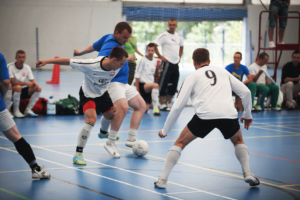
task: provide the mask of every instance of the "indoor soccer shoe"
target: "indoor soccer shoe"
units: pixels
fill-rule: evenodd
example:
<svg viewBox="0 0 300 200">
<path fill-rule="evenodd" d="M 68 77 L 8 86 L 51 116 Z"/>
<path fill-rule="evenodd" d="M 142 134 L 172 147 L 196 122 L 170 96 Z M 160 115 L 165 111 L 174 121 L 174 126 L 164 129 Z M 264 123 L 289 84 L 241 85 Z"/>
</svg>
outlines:
<svg viewBox="0 0 300 200">
<path fill-rule="evenodd" d="M 172 106 L 172 104 L 168 104 L 167 107 L 166 111 L 170 111 Z"/>
<path fill-rule="evenodd" d="M 73 158 L 73 163 L 77 164 L 78 165 L 86 165 L 86 161 L 84 159 L 82 154 L 80 152 L 79 154 L 75 154 Z"/>
<path fill-rule="evenodd" d="M 117 151 L 117 147 L 115 143 L 111 144 L 108 144 L 110 145 L 106 144 L 104 146 L 105 148 L 110 155 L 115 158 L 120 158 L 120 155 Z"/>
<path fill-rule="evenodd" d="M 158 178 L 158 180 L 154 182 L 155 187 L 162 189 L 165 189 L 167 186 L 167 180 L 166 179 L 162 179 Z"/>
<path fill-rule="evenodd" d="M 40 167 L 40 171 L 37 171 L 35 168 L 32 172 L 32 179 L 38 180 L 41 179 L 46 179 L 51 177 L 51 173 L 50 175 L 49 173 L 45 171 L 44 167 Z"/>
<path fill-rule="evenodd" d="M 158 116 L 160 116 L 160 112 L 159 108 L 154 108 L 153 113 L 153 115 Z"/>
<path fill-rule="evenodd" d="M 98 136 L 100 139 L 107 139 L 109 135 L 109 132 L 105 134 L 104 134 L 100 132 L 99 131 Z M 121 138 L 119 137 L 121 136 L 117 135 L 116 140 L 117 141 Z"/>
<path fill-rule="evenodd" d="M 32 111 L 33 110 L 27 109 L 26 109 L 24 113 L 26 117 L 36 117 L 39 116 Z"/>
<path fill-rule="evenodd" d="M 260 183 L 259 179 L 254 176 L 254 175 L 249 172 L 245 172 L 247 173 L 244 173 L 244 179 L 247 184 L 248 182 L 250 186 L 256 186 L 260 184 Z"/>
<path fill-rule="evenodd" d="M 18 110 L 16 110 L 13 114 L 15 118 L 24 118 L 24 115 Z"/>
<path fill-rule="evenodd" d="M 256 111 L 262 111 L 262 109 L 260 105 L 256 105 L 255 108 Z"/>
<path fill-rule="evenodd" d="M 165 104 L 161 104 L 163 105 L 160 105 L 159 109 L 162 111 L 166 111 L 167 109 L 167 105 Z"/>
<path fill-rule="evenodd" d="M 132 148 L 132 147 L 137 140 L 131 141 L 127 140 L 125 143 L 126 146 Z"/>
</svg>

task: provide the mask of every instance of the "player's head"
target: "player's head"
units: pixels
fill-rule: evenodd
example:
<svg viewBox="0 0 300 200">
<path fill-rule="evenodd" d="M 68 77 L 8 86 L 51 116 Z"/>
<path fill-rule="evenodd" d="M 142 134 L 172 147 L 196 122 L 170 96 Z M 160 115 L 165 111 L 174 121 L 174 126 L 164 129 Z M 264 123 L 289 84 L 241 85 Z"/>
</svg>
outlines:
<svg viewBox="0 0 300 200">
<path fill-rule="evenodd" d="M 126 22 L 119 22 L 115 27 L 114 34 L 113 34 L 115 38 L 119 44 L 124 45 L 128 40 L 131 37 L 132 29 L 128 23 Z"/>
<path fill-rule="evenodd" d="M 111 66 L 112 70 L 115 70 L 119 68 L 122 68 L 125 63 L 126 63 L 128 56 L 128 54 L 125 49 L 119 46 L 117 46 L 112 49 L 110 53 L 109 58 L 111 61 Z"/>
<path fill-rule="evenodd" d="M 292 61 L 294 65 L 298 65 L 298 64 L 300 60 L 300 54 L 299 50 L 295 50 L 292 54 Z"/>
<path fill-rule="evenodd" d="M 209 65 L 210 63 L 210 58 L 209 51 L 207 49 L 203 48 L 199 48 L 197 49 L 193 52 L 193 56 L 192 57 L 195 68 L 198 69 L 198 68 L 203 66 L 204 65 Z"/>
<path fill-rule="evenodd" d="M 16 57 L 15 58 L 17 63 L 20 64 L 24 64 L 26 59 L 26 55 L 25 51 L 22 50 L 18 50 L 16 53 Z"/>
<path fill-rule="evenodd" d="M 240 63 L 242 59 L 242 53 L 238 52 L 235 52 L 234 57 L 234 63 L 236 64 L 240 64 Z"/>
<path fill-rule="evenodd" d="M 258 65 L 262 66 L 268 63 L 269 57 L 270 56 L 266 53 L 264 52 L 260 54 L 259 55 L 257 62 Z"/>
<path fill-rule="evenodd" d="M 149 43 L 147 46 L 147 56 L 150 58 L 152 58 L 155 52 L 156 47 L 154 43 Z"/>
<path fill-rule="evenodd" d="M 173 18 L 172 18 L 168 20 L 168 24 L 169 32 L 174 33 L 176 28 L 177 28 L 177 20 Z"/>
</svg>

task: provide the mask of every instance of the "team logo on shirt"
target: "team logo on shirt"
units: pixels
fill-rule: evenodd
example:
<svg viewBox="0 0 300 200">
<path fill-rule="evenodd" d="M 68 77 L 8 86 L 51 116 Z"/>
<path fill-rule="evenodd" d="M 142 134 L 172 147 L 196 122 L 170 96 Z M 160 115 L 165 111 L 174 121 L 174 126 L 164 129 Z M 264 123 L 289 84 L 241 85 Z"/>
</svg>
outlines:
<svg viewBox="0 0 300 200">
<path fill-rule="evenodd" d="M 112 78 L 115 74 L 115 72 L 111 72 L 110 75 Z"/>
<path fill-rule="evenodd" d="M 25 77 L 26 75 L 25 71 L 24 73 L 23 71 L 22 76 Z"/>
</svg>

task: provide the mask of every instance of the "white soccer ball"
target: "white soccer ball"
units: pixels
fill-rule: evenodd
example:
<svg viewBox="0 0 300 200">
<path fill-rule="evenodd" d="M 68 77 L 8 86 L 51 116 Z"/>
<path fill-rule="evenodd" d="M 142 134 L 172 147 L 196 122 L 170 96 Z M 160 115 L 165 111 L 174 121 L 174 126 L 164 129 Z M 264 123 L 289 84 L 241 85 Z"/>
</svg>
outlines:
<svg viewBox="0 0 300 200">
<path fill-rule="evenodd" d="M 136 141 L 132 147 L 133 153 L 139 157 L 142 157 L 146 155 L 149 149 L 149 147 L 146 141 L 142 140 L 138 140 L 137 143 Z"/>
</svg>

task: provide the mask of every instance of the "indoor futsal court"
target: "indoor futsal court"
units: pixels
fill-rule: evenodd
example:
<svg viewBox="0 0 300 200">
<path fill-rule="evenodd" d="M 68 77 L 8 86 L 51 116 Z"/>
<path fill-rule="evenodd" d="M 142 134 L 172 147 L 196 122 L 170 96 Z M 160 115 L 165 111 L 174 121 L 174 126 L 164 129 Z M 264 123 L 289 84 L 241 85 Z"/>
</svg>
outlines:
<svg viewBox="0 0 300 200">
<path fill-rule="evenodd" d="M 300 0 L 86 0 L 0 0 L 0 200 L 157 200 L 300 200 L 300 15 Z M 249 115 L 251 107 L 253 121 L 248 131 L 238 120 L 245 144 L 240 143 L 233 145 L 230 139 L 225 140 L 222 132 L 215 127 L 204 139 L 197 138 L 182 149 L 174 144 L 187 124 L 198 115 L 200 130 L 205 120 L 237 120 L 229 117 L 200 118 L 200 114 L 213 113 L 219 116 L 227 110 L 228 117 L 233 109 L 240 119 Z M 170 120 L 170 113 L 179 112 L 176 102 L 186 83 L 195 79 L 194 72 L 202 67 L 210 69 L 204 73 L 210 82 L 199 86 L 189 85 L 194 88 L 210 87 L 228 81 L 215 74 L 223 68 L 230 80 L 230 93 L 223 90 L 226 94 L 216 100 L 231 103 L 228 110 L 216 104 L 206 104 L 210 96 L 216 96 L 215 92 L 193 98 L 200 90 L 193 89 L 174 126 L 164 139 L 158 134 Z M 119 100 L 121 95 L 128 95 L 133 91 L 141 97 L 134 106 L 130 105 L 118 132 L 112 129 L 112 122 L 99 120 L 110 111 L 115 118 L 121 107 L 114 99 Z M 85 114 L 58 115 L 58 100 L 66 99 L 70 95 L 82 102 L 89 99 L 81 105 Z M 132 128 L 131 118 L 143 101 L 152 107 L 143 116 L 138 128 Z M 149 148 L 145 156 L 138 156 L 128 144 L 136 139 L 145 141 Z M 23 76 L 25 82 L 31 82 L 30 76 L 18 71 L 24 68 L 25 64 L 31 68 L 34 81 L 41 87 L 29 95 L 31 84 L 25 85 L 19 76 Z M 42 113 L 35 117 L 32 102 L 43 97 L 49 101 Z M 210 64 L 207 60 L 199 62 L 193 55 L 200 48 L 209 51 Z M 102 116 L 94 106 L 101 102 L 102 108 L 110 104 Z M 245 91 L 239 106 L 235 92 L 242 94 L 243 86 Z M 58 64 L 45 59 L 71 59 Z M 244 84 L 234 91 L 233 83 L 238 80 Z M 28 106 L 21 111 L 21 100 L 28 100 Z M 97 121 L 93 124 L 89 113 L 97 115 Z M 16 135 L 14 122 L 22 137 L 15 139 Z M 162 180 L 167 180 L 167 188 L 158 188 L 164 184 Z M 8 79 L 11 87 L 4 88 L 7 83 L 2 79 Z M 22 64 L 19 55 L 26 55 L 25 60 Z M 110 56 L 114 49 L 118 50 L 118 55 Z M 75 61 L 85 67 L 73 67 Z M 22 97 L 28 85 L 28 97 Z M 56 105 L 56 114 L 48 111 Z M 85 89 L 79 95 L 79 88 L 84 85 Z M 167 168 L 171 169 L 170 176 L 166 175 Z M 162 89 L 170 96 L 163 97 Z M 103 123 L 110 124 L 102 131 Z M 250 84 L 255 85 L 254 96 Z M 103 102 L 109 97 L 113 103 Z M 46 64 L 37 68 L 35 63 Z M 107 55 L 101 54 L 102 50 L 108 51 Z M 36 159 L 32 159 L 31 147 Z M 253 179 L 246 182 L 248 175 Z M 99 61 L 99 56 L 107 56 Z M 7 61 L 3 68 L 3 58 Z M 117 151 L 112 148 L 116 143 Z M 244 145 L 239 150 L 237 145 Z M 196 136 L 189 127 L 190 133 Z M 116 28 L 121 23 L 123 27 Z M 240 106 L 247 112 L 241 111 Z M 233 82 L 231 74 L 235 77 Z"/>
</svg>

